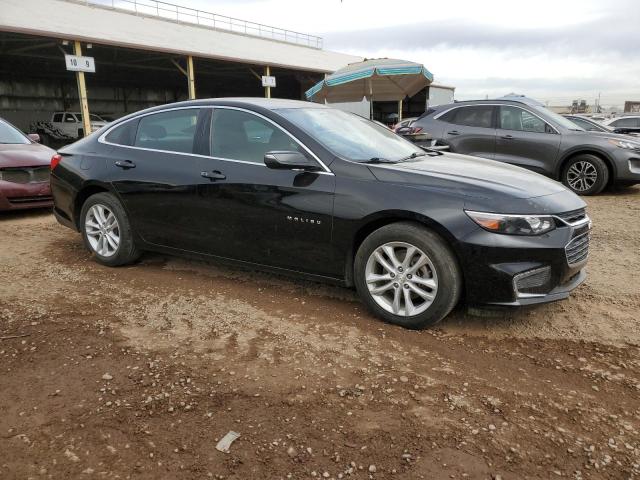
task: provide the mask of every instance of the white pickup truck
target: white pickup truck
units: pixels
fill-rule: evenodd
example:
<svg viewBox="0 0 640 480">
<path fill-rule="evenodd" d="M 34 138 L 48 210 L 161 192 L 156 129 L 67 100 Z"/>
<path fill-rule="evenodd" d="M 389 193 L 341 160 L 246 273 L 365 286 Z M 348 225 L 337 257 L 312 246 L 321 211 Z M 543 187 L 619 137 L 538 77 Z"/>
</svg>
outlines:
<svg viewBox="0 0 640 480">
<path fill-rule="evenodd" d="M 52 115 L 51 125 L 72 138 L 82 138 L 84 131 L 81 112 L 54 112 Z M 108 122 L 99 116 L 94 114 L 90 114 L 90 123 L 92 132 L 106 125 Z"/>
</svg>

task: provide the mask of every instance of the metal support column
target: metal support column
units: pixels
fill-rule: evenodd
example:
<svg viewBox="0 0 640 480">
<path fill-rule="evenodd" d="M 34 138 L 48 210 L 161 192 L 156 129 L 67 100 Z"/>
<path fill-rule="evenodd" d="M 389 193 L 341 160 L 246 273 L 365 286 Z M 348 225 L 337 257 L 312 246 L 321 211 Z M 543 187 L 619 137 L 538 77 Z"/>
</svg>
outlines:
<svg viewBox="0 0 640 480">
<path fill-rule="evenodd" d="M 86 86 L 84 72 L 78 71 L 76 74 L 78 89 L 80 108 L 82 116 L 84 137 L 91 133 L 91 125 L 90 120 Z M 81 42 L 75 40 L 74 45 L 74 55 L 78 56 L 82 56 Z"/>
<path fill-rule="evenodd" d="M 196 99 L 195 85 L 194 68 L 193 61 L 193 57 L 189 55 L 187 58 L 187 69 L 188 85 L 188 89 L 189 99 Z"/>
<path fill-rule="evenodd" d="M 398 103 L 398 122 L 402 121 L 402 112 L 403 100 L 399 100 Z"/>
<path fill-rule="evenodd" d="M 271 98 L 271 87 L 267 86 L 265 88 L 264 86 L 265 98 Z M 268 65 L 264 67 L 264 75 L 266 76 L 270 76 L 270 65 L 269 67 Z"/>
</svg>

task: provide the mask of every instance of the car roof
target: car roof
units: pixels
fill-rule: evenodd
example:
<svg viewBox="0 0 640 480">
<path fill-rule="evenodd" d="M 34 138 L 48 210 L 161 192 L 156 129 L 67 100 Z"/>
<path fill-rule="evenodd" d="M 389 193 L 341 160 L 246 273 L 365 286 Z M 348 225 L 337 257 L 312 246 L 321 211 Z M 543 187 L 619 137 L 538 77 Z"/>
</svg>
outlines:
<svg viewBox="0 0 640 480">
<path fill-rule="evenodd" d="M 213 106 L 217 105 L 245 107 L 250 106 L 260 107 L 269 110 L 305 108 L 329 108 L 322 104 L 306 101 L 273 98 L 253 97 L 222 97 L 220 98 L 215 98 L 192 100 L 174 103 L 170 106 Z M 167 104 L 162 107 L 167 107 Z"/>
<path fill-rule="evenodd" d="M 454 103 L 439 105 L 431 108 L 438 110 L 442 110 L 460 106 L 477 105 L 514 105 L 537 106 L 545 106 L 533 99 L 528 99 L 525 97 L 501 97 L 503 98 L 491 99 L 481 99 L 477 100 L 455 101 Z"/>
</svg>

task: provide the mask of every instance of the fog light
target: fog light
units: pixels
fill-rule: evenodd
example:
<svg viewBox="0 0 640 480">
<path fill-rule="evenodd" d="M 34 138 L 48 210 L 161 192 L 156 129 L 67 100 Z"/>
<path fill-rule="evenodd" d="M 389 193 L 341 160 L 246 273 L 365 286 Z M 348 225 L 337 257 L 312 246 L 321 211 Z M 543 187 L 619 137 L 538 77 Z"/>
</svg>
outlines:
<svg viewBox="0 0 640 480">
<path fill-rule="evenodd" d="M 542 296 L 548 293 L 551 276 L 551 267 L 548 266 L 527 271 L 514 276 L 513 280 L 513 284 L 516 295 L 519 298 Z"/>
</svg>

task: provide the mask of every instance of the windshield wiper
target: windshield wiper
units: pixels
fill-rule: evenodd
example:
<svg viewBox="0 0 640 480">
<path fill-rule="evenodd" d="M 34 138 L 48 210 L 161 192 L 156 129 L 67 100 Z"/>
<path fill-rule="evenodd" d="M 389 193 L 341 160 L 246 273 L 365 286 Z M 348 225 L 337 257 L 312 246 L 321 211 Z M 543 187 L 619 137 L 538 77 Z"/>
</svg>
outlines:
<svg viewBox="0 0 640 480">
<path fill-rule="evenodd" d="M 399 161 L 390 160 L 385 158 L 377 157 L 373 157 L 368 160 L 363 161 L 360 163 L 373 164 L 379 164 L 386 163 L 393 164 L 398 162 Z"/>
<path fill-rule="evenodd" d="M 409 160 L 414 159 L 418 157 L 427 155 L 427 153 L 425 152 L 413 152 L 413 153 L 409 155 L 398 160 L 398 162 L 403 162 Z"/>
</svg>

